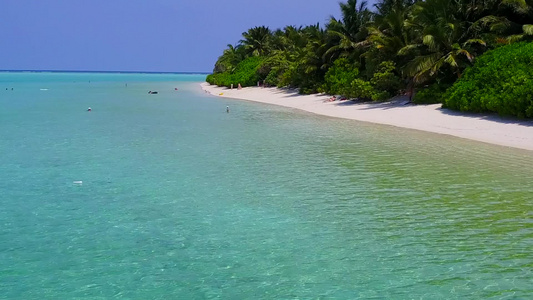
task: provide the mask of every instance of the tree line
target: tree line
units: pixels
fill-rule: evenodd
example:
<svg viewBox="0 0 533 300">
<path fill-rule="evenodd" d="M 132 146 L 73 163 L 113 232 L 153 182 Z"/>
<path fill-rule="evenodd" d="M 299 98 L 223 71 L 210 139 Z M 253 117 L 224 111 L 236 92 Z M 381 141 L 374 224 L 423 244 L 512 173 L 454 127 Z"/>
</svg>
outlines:
<svg viewBox="0 0 533 300">
<path fill-rule="evenodd" d="M 228 87 L 232 85 L 253 86 L 258 82 L 273 86 L 298 88 L 302 94 L 321 92 L 366 100 L 382 101 L 399 94 L 415 95 L 413 101 L 419 103 L 433 103 L 442 102 L 447 107 L 464 110 L 491 111 L 525 117 L 533 117 L 533 107 L 530 115 L 524 111 L 533 106 L 533 92 L 525 88 L 521 112 L 500 111 L 478 105 L 474 110 L 468 105 L 456 106 L 446 103 L 452 96 L 451 87 L 463 84 L 469 80 L 465 73 L 475 65 L 479 57 L 486 54 L 494 59 L 484 60 L 484 65 L 507 64 L 509 76 L 513 76 L 514 52 L 522 53 L 519 67 L 521 79 L 512 81 L 516 84 L 533 80 L 533 60 L 528 60 L 528 55 L 533 58 L 533 49 L 512 44 L 530 44 L 533 40 L 533 0 L 379 0 L 372 10 L 365 1 L 350 0 L 340 4 L 341 18 L 330 17 L 326 25 L 290 26 L 275 30 L 262 26 L 252 28 L 242 34 L 242 39 L 235 45 L 228 45 L 215 64 L 213 72 L 206 79 L 209 83 Z M 491 50 L 503 52 L 509 60 L 496 59 L 498 55 L 490 55 Z M 481 94 L 479 98 L 490 102 L 490 97 Z M 499 77 L 493 82 L 504 81 L 505 77 Z"/>
</svg>

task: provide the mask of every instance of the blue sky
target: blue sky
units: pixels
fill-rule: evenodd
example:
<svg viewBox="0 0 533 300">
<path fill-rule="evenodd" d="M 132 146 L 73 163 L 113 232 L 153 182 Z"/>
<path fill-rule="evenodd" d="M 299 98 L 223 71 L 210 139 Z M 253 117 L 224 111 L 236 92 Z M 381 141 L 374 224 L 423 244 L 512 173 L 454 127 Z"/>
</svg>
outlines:
<svg viewBox="0 0 533 300">
<path fill-rule="evenodd" d="M 274 29 L 290 25 L 325 24 L 330 16 L 340 17 L 339 0 L 269 0 L 261 1 L 239 0 L 48 0 L 0 0 L 0 54 L 0 70 L 74 70 L 109 71 L 211 72 L 216 60 L 228 43 L 235 44 L 241 39 L 241 33 L 252 27 L 264 25 Z"/>
</svg>

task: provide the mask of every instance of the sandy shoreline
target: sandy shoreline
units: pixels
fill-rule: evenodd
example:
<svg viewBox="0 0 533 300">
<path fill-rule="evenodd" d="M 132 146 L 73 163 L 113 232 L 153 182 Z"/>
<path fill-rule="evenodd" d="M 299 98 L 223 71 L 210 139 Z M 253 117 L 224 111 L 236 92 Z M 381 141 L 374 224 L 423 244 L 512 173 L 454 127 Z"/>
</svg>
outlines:
<svg viewBox="0 0 533 300">
<path fill-rule="evenodd" d="M 299 95 L 295 92 L 274 88 L 266 88 L 252 87 L 232 90 L 201 83 L 202 89 L 211 94 L 222 97 L 260 102 L 294 108 L 321 115 L 362 121 L 413 129 L 459 137 L 487 143 L 529 150 L 533 150 L 533 121 L 519 121 L 502 119 L 496 116 L 470 115 L 439 108 L 441 104 L 431 105 L 405 105 L 405 99 L 401 99 L 387 103 L 357 103 L 350 101 L 341 101 L 327 102 L 328 95 Z"/>
</svg>

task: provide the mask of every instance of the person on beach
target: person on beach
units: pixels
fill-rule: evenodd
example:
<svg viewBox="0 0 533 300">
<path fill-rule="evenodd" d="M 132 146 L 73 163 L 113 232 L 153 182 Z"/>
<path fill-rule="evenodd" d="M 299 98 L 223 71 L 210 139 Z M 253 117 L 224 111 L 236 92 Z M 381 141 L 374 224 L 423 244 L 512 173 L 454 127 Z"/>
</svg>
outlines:
<svg viewBox="0 0 533 300">
<path fill-rule="evenodd" d="M 238 86 L 238 90 L 241 90 L 242 88 L 241 84 L 239 82 Z"/>
</svg>

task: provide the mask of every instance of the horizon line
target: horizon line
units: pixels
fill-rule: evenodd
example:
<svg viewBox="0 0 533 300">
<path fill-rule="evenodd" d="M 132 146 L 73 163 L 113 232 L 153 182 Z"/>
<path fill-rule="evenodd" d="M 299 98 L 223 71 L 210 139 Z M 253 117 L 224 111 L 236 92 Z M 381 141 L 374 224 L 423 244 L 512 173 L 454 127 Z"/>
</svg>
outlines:
<svg viewBox="0 0 533 300">
<path fill-rule="evenodd" d="M 211 74 L 211 72 L 183 72 L 161 71 L 107 71 L 85 70 L 39 70 L 23 69 L 19 70 L 13 69 L 0 69 L 0 72 L 23 72 L 46 73 L 112 73 L 116 74 L 125 73 L 130 73 L 153 74 L 197 74 L 202 75 L 207 74 Z"/>
</svg>

